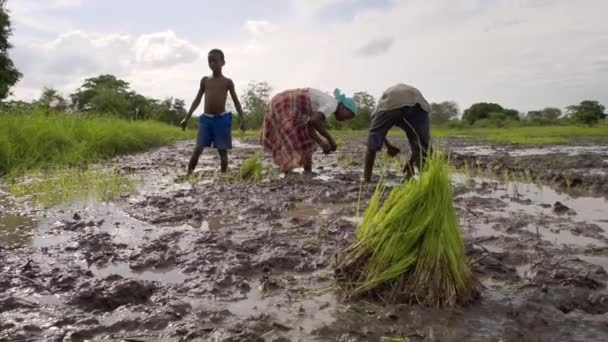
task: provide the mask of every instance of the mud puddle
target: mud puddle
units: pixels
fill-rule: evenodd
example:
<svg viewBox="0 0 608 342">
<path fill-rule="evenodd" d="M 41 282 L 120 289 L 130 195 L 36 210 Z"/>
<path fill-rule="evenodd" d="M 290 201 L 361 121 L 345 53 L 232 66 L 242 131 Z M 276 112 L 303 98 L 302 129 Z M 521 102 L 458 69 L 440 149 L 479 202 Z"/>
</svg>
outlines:
<svg viewBox="0 0 608 342">
<path fill-rule="evenodd" d="M 608 258 L 606 201 L 596 197 L 570 197 L 546 187 L 519 184 L 516 190 L 485 179 L 473 179 L 472 186 L 455 176 L 455 201 L 468 255 L 476 275 L 486 285 L 480 302 L 470 307 L 442 310 L 369 301 L 341 301 L 339 291 L 333 288 L 332 267 L 337 254 L 351 242 L 360 217 L 373 193 L 374 186 L 360 186 L 360 167 L 364 154 L 353 154 L 347 164 L 337 155 L 314 155 L 314 175 L 283 176 L 277 173 L 257 184 L 218 181 L 218 157 L 212 150 L 206 151 L 196 171 L 202 180 L 179 182 L 194 144 L 187 141 L 140 154 L 118 158 L 111 163 L 133 171 L 142 180 L 135 194 L 112 203 L 81 203 L 45 210 L 27 223 L 8 217 L 0 230 L 16 242 L 0 237 L 0 258 L 3 262 L 0 277 L 0 340 L 117 340 L 135 336 L 152 340 L 181 341 L 384 341 L 388 338 L 452 341 L 602 341 L 608 334 L 605 318 L 608 308 L 606 262 Z M 259 147 L 236 144 L 230 155 L 230 170 L 234 170 Z M 390 174 L 391 181 L 401 179 L 399 174 Z M 363 150 L 355 138 L 351 145 Z M 262 162 L 270 164 L 267 154 Z"/>
<path fill-rule="evenodd" d="M 570 146 L 566 145 L 562 146 L 551 146 L 539 148 L 500 147 L 500 146 L 495 147 L 484 145 L 474 145 L 455 148 L 451 151 L 458 153 L 467 154 L 478 156 L 487 156 L 495 154 L 501 154 L 505 153 L 514 157 L 535 156 L 539 156 L 551 154 L 564 154 L 568 156 L 575 156 L 586 153 L 590 154 L 603 156 L 608 155 L 608 146 Z"/>
</svg>

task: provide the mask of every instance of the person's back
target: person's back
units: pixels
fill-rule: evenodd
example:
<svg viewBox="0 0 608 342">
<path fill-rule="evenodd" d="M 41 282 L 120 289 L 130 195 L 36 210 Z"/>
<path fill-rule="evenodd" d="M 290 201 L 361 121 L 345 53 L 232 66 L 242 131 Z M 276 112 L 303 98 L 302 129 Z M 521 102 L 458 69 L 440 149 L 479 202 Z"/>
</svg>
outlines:
<svg viewBox="0 0 608 342">
<path fill-rule="evenodd" d="M 404 171 L 407 177 L 414 175 L 414 167 L 421 171 L 430 147 L 430 123 L 429 118 L 430 106 L 420 91 L 416 88 L 403 83 L 398 83 L 386 89 L 382 94 L 373 113 L 368 134 L 367 150 L 364 171 L 364 180 L 368 183 L 371 179 L 372 171 L 376 153 L 381 150 L 382 146 L 386 145 L 389 155 L 394 156 L 401 151 L 387 140 L 387 132 L 394 126 L 399 127 L 405 131 L 411 148 L 411 157 L 404 167 Z"/>
<path fill-rule="evenodd" d="M 402 83 L 398 83 L 388 88 L 384 91 L 379 99 L 373 114 L 382 111 L 388 111 L 407 106 L 413 106 L 417 103 L 425 112 L 430 113 L 430 107 L 427 101 L 419 90 L 412 86 Z"/>
</svg>

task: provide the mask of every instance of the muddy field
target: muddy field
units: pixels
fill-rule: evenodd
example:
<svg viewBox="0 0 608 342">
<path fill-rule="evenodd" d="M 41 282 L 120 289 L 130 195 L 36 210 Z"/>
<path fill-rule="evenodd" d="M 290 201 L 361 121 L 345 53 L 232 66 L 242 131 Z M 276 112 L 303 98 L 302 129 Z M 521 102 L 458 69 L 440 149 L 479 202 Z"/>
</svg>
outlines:
<svg viewBox="0 0 608 342">
<path fill-rule="evenodd" d="M 213 150 L 206 151 L 197 170 L 202 179 L 194 183 L 176 181 L 184 171 L 193 143 L 183 142 L 141 154 L 118 158 L 107 165 L 131 172 L 140 182 L 138 192 L 111 203 L 81 202 L 44 210 L 26 210 L 4 194 L 0 209 L 0 341 L 75 341 L 103 339 L 137 341 L 387 341 L 398 338 L 407 341 L 608 341 L 608 201 L 608 146 L 579 146 L 524 149 L 508 146 L 484 146 L 459 140 L 442 141 L 442 146 L 453 151 L 452 160 L 460 169 L 466 164 L 486 173 L 454 175 L 455 203 L 474 271 L 484 285 L 481 301 L 475 305 L 445 310 L 368 302 L 344 302 L 333 286 L 332 269 L 336 254 L 352 241 L 357 222 L 358 196 L 362 212 L 373 191 L 373 184 L 361 187 L 360 178 L 364 147 L 362 138 L 350 138 L 335 155 L 315 154 L 313 175 L 272 176 L 256 185 L 218 181 L 219 160 Z M 231 151 L 230 168 L 235 169 L 258 148 L 251 138 Z M 532 183 L 519 180 L 504 184 L 506 170 L 528 173 Z M 398 182 L 400 174 L 390 165 L 390 180 Z"/>
</svg>

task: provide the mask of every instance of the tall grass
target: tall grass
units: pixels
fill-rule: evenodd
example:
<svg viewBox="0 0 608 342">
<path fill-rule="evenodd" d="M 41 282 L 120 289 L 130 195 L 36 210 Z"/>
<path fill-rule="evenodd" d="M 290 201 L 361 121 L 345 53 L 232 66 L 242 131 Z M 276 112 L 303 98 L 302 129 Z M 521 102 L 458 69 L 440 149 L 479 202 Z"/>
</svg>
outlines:
<svg viewBox="0 0 608 342">
<path fill-rule="evenodd" d="M 14 112 L 8 113 L 0 113 L 0 173 L 21 173 L 28 170 L 60 166 L 81 165 L 85 163 L 120 154 L 138 151 L 194 136 L 194 131 L 182 132 L 179 128 L 155 121 L 131 121 L 109 116 L 60 113 L 48 113 L 38 111 L 31 113 Z"/>
</svg>

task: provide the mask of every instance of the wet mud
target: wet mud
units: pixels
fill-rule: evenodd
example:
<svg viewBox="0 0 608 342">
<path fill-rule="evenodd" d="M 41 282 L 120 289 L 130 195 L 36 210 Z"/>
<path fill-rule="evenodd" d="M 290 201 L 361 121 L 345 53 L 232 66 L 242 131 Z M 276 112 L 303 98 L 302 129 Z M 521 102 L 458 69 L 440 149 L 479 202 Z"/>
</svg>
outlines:
<svg viewBox="0 0 608 342">
<path fill-rule="evenodd" d="M 0 341 L 81 341 L 88 340 L 169 341 L 386 341 L 396 337 L 408 341 L 606 341 L 608 334 L 608 202 L 602 197 L 605 193 L 583 181 L 576 184 L 584 195 L 563 192 L 558 183 L 505 183 L 496 178 L 454 174 L 455 203 L 469 258 L 483 286 L 480 301 L 471 306 L 446 309 L 384 304 L 376 301 L 342 301 L 332 279 L 336 255 L 352 242 L 358 220 L 375 187 L 360 183 L 364 139 L 352 138 L 334 155 L 315 154 L 312 176 L 298 172 L 285 177 L 273 171 L 259 184 L 229 182 L 219 176 L 219 159 L 213 150 L 205 151 L 193 181 L 181 180 L 193 143 L 183 142 L 139 154 L 117 158 L 106 164 L 130 172 L 140 181 L 137 192 L 111 203 L 79 202 L 48 209 L 27 209 L 3 192 L 0 210 Z M 570 164 L 580 168 L 600 166 L 587 155 L 545 156 L 553 171 Z M 258 148 L 252 138 L 237 145 L 231 153 L 229 169 L 234 170 Z M 494 154 L 480 155 L 460 149 L 452 160 L 499 160 Z M 401 175 L 395 165 L 376 166 L 387 168 L 389 181 L 398 182 Z M 537 173 L 548 172 L 547 164 L 529 161 L 528 166 L 538 165 Z M 263 163 L 272 166 L 266 154 Z M 456 144 L 443 144 L 459 150 Z"/>
</svg>

